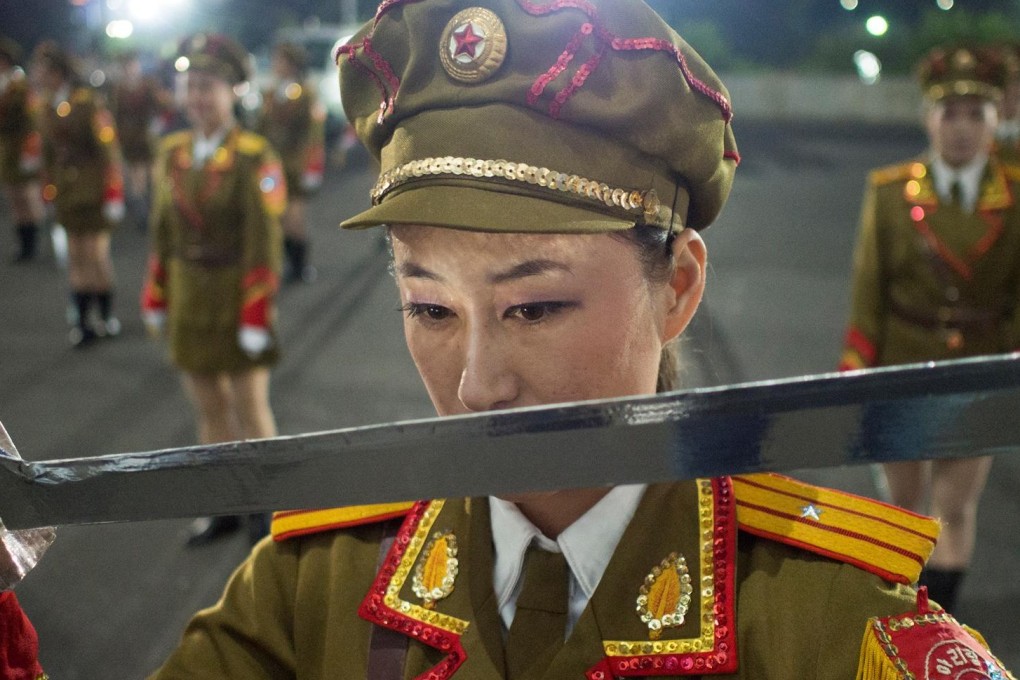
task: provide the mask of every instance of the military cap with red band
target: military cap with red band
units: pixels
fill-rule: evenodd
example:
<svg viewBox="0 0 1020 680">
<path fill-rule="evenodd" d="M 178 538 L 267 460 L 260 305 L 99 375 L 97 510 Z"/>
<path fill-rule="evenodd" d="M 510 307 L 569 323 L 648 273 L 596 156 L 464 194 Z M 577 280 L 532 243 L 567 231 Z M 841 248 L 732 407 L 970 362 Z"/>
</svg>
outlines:
<svg viewBox="0 0 1020 680">
<path fill-rule="evenodd" d="M 198 70 L 214 73 L 234 85 L 250 79 L 249 55 L 238 43 L 225 35 L 214 33 L 199 33 L 183 39 L 178 54 L 188 60 L 183 70 Z"/>
<path fill-rule="evenodd" d="M 739 158 L 731 127 L 732 111 L 727 91 L 707 64 L 643 0 L 385 0 L 370 23 L 338 51 L 342 100 L 359 136 L 381 164 L 380 178 L 372 192 L 373 207 L 343 223 L 353 229 L 384 224 L 419 224 L 489 231 L 592 232 L 626 229 L 640 223 L 665 229 L 702 228 L 714 221 L 728 195 Z"/>
<path fill-rule="evenodd" d="M 947 48 L 934 48 L 923 58 L 918 66 L 918 77 L 925 97 L 931 101 L 938 101 L 948 96 L 977 96 L 996 101 L 1002 98 L 1002 91 L 1011 70 L 1011 61 L 1002 49 L 990 46 L 955 46 Z"/>
</svg>

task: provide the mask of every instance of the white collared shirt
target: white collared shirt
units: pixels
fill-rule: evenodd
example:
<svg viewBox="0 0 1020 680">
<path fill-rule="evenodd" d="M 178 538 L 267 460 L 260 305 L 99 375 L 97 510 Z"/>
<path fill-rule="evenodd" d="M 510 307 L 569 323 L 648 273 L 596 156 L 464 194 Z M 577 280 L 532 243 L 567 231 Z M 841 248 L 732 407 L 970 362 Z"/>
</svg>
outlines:
<svg viewBox="0 0 1020 680">
<path fill-rule="evenodd" d="M 490 497 L 492 535 L 495 549 L 493 583 L 501 618 L 507 631 L 516 613 L 516 603 L 522 588 L 523 565 L 527 549 L 533 541 L 543 550 L 563 553 L 570 572 L 568 618 L 565 636 L 569 635 L 596 589 L 625 530 L 630 522 L 645 491 L 647 485 L 624 485 L 615 487 L 595 505 L 559 535 L 555 541 L 543 535 L 520 511 L 514 503 Z"/>
<path fill-rule="evenodd" d="M 974 211 L 979 196 L 980 186 L 988 160 L 988 154 L 981 154 L 970 163 L 959 168 L 952 168 L 939 157 L 935 155 L 932 160 L 933 179 L 936 191 L 942 200 L 948 203 L 952 200 L 952 187 L 955 182 L 960 181 L 961 191 L 962 210 L 969 213 Z"/>
<path fill-rule="evenodd" d="M 197 130 L 195 132 L 193 152 L 193 160 L 196 165 L 202 165 L 209 159 L 222 144 L 226 136 L 233 126 L 232 124 L 228 124 L 207 137 Z"/>
</svg>

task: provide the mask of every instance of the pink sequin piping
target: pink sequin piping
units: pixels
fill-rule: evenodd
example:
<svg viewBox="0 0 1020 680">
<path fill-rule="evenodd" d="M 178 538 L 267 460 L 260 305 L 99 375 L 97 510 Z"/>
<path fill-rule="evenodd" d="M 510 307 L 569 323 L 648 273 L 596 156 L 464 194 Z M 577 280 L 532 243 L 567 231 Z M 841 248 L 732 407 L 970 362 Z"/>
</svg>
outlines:
<svg viewBox="0 0 1020 680">
<path fill-rule="evenodd" d="M 629 51 L 648 50 L 666 52 L 673 55 L 684 78 L 690 88 L 708 98 L 718 106 L 726 123 L 732 121 L 733 113 L 729 100 L 718 91 L 705 84 L 692 73 L 682 52 L 669 41 L 657 38 L 620 38 L 603 26 L 596 8 L 586 0 L 554 0 L 545 5 L 526 0 L 515 0 L 524 11 L 534 16 L 542 16 L 565 9 L 574 9 L 584 12 L 590 19 L 569 42 L 555 64 L 535 81 L 527 95 L 528 103 L 534 105 L 550 83 L 569 66 L 586 36 L 594 33 L 601 42 L 594 55 L 578 68 L 569 84 L 555 95 L 549 107 L 549 115 L 557 119 L 562 108 L 597 68 L 608 46 L 615 51 Z M 342 45 L 334 56 L 337 64 L 343 55 L 370 75 L 382 94 L 378 122 L 382 123 L 384 119 L 393 113 L 401 82 L 386 59 L 371 49 L 371 39 L 380 18 L 387 12 L 397 6 L 422 0 L 382 0 L 376 11 L 372 32 L 360 42 Z M 371 60 L 378 73 L 357 61 L 356 56 L 359 50 Z M 739 162 L 739 155 L 728 151 L 723 157 Z"/>
</svg>

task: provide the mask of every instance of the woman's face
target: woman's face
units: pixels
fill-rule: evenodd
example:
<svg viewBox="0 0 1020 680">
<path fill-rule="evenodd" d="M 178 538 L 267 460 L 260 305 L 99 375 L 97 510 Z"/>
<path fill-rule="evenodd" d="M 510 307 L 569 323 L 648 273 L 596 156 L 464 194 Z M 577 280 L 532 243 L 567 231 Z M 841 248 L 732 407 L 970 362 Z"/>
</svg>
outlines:
<svg viewBox="0 0 1020 680">
<path fill-rule="evenodd" d="M 926 114 L 926 124 L 930 142 L 934 150 L 950 167 L 961 167 L 971 162 L 980 154 L 989 150 L 994 140 L 994 136 L 998 123 L 997 109 L 994 103 L 976 96 L 949 96 L 932 106 Z"/>
<path fill-rule="evenodd" d="M 686 229 L 676 241 L 683 254 L 672 281 L 656 284 L 647 281 L 635 245 L 609 235 L 495 234 L 406 225 L 392 229 L 395 271 L 402 304 L 407 344 L 439 416 L 579 400 L 654 393 L 662 344 L 678 335 L 693 314 L 703 290 L 704 246 L 697 234 Z"/>
<path fill-rule="evenodd" d="M 223 78 L 204 71 L 193 70 L 188 72 L 183 76 L 186 80 L 185 95 L 185 106 L 189 122 L 196 128 L 208 135 L 221 128 L 233 120 L 233 109 L 236 99 L 232 84 Z"/>
</svg>

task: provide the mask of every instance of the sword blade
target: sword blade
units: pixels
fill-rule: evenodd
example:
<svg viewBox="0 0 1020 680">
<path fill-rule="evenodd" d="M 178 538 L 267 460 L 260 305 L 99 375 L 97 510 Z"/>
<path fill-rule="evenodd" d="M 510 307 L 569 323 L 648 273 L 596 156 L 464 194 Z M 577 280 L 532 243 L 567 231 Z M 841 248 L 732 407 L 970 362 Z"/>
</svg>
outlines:
<svg viewBox="0 0 1020 680">
<path fill-rule="evenodd" d="M 9 528 L 173 518 L 573 488 L 905 460 L 952 458 L 1017 452 L 1020 447 L 1020 354 L 761 382 L 656 395 L 412 421 L 252 441 L 87 458 L 33 462 L 0 456 L 0 516 Z"/>
</svg>

